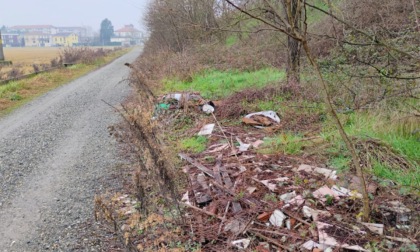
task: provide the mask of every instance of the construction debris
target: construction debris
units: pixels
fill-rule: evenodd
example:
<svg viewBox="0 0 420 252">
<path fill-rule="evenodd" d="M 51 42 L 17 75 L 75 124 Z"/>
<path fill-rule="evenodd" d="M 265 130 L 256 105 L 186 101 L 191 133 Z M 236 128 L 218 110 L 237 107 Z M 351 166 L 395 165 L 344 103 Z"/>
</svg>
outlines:
<svg viewBox="0 0 420 252">
<path fill-rule="evenodd" d="M 257 128 L 263 128 L 277 125 L 280 123 L 280 119 L 275 111 L 263 111 L 262 112 L 252 113 L 245 116 L 242 120 L 243 123 L 253 126 Z"/>
<path fill-rule="evenodd" d="M 197 135 L 202 136 L 204 136 L 211 135 L 214 129 L 215 125 L 216 124 L 208 124 L 204 126 L 203 126 L 200 131 Z"/>
</svg>

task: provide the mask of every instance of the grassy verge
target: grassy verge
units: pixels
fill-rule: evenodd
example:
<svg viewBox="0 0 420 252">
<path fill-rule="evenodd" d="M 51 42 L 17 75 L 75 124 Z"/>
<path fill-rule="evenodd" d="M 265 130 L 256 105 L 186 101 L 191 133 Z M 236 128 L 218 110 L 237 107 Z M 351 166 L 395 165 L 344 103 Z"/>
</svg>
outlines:
<svg viewBox="0 0 420 252">
<path fill-rule="evenodd" d="M 0 116 L 3 116 L 9 113 L 15 109 L 37 97 L 68 82 L 78 78 L 110 62 L 116 58 L 121 56 L 128 52 L 129 48 L 124 50 L 116 51 L 106 56 L 99 59 L 93 64 L 89 65 L 83 64 L 78 64 L 68 68 L 59 69 L 49 72 L 39 74 L 33 77 L 17 81 L 11 82 L 5 85 L 0 85 Z"/>
<path fill-rule="evenodd" d="M 418 128 L 418 119 L 406 119 L 399 114 L 392 114 L 384 109 L 380 111 L 374 110 L 366 112 L 355 112 L 339 114 L 348 135 L 356 141 L 366 141 L 370 139 L 379 143 L 378 150 L 373 149 L 371 153 L 360 153 L 368 157 L 369 168 L 365 171 L 379 178 L 393 181 L 401 186 L 418 188 L 420 184 L 420 137 L 419 133 L 414 133 Z M 283 117 L 285 125 L 291 128 L 269 138 L 265 139 L 265 143 L 260 151 L 265 154 L 274 154 L 279 153 L 291 155 L 301 155 L 308 149 L 328 160 L 329 165 L 342 172 L 349 172 L 351 163 L 351 159 L 339 135 L 335 126 L 325 114 L 323 103 L 311 102 L 305 99 L 296 99 L 285 94 L 280 93 L 269 98 L 251 101 L 247 99 L 240 101 L 242 107 L 250 111 L 275 110 Z M 273 69 L 264 69 L 254 72 L 246 72 L 230 71 L 226 72 L 210 71 L 195 76 L 191 82 L 182 82 L 175 80 L 165 80 L 164 92 L 185 91 L 197 91 L 204 97 L 208 99 L 222 99 L 242 90 L 251 88 L 257 90 L 284 79 L 284 72 Z M 298 119 L 312 116 L 315 115 L 320 116 L 317 125 L 320 129 L 315 132 L 317 141 L 306 141 L 305 131 L 309 131 L 307 127 L 299 128 L 308 121 L 299 121 Z M 194 137 L 182 140 L 181 149 L 196 153 L 204 148 L 206 143 Z M 404 169 L 388 160 L 386 151 L 394 154 L 410 163 L 410 168 Z"/>
<path fill-rule="evenodd" d="M 224 72 L 213 70 L 194 76 L 192 82 L 184 82 L 176 80 L 165 80 L 164 85 L 164 92 L 183 91 L 199 91 L 203 97 L 209 99 L 218 99 L 226 97 L 236 92 L 246 88 L 261 88 L 271 83 L 276 82 L 285 78 L 285 72 L 270 68 L 266 68 L 255 72 L 246 72 L 230 71 Z"/>
</svg>

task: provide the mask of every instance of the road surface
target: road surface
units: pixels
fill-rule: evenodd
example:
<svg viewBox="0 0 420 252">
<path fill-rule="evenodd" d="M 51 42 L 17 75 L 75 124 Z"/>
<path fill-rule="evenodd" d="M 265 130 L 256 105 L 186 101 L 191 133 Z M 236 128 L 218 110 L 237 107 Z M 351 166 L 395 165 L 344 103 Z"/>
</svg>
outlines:
<svg viewBox="0 0 420 252">
<path fill-rule="evenodd" d="M 127 81 L 129 70 L 123 63 L 133 62 L 140 53 L 140 49 L 136 49 L 100 69 L 48 93 L 28 104 L 12 114 L 0 120 L 0 251 L 100 251 L 100 241 L 92 241 L 92 237 L 80 231 L 83 225 L 90 223 L 93 217 L 93 202 L 95 194 L 103 192 L 108 176 L 125 162 L 119 158 L 116 141 L 108 134 L 107 127 L 119 121 L 119 116 L 107 103 L 117 105 L 125 99 L 130 91 Z"/>
</svg>

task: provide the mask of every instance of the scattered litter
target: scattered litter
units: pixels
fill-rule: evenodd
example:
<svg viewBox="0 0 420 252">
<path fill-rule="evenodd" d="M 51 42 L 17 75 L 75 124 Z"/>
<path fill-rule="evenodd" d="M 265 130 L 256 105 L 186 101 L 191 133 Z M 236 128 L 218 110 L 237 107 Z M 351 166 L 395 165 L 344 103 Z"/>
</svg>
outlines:
<svg viewBox="0 0 420 252">
<path fill-rule="evenodd" d="M 319 246 L 320 245 L 312 240 L 310 240 L 301 245 L 301 248 L 312 251 L 314 248 L 318 248 Z"/>
<path fill-rule="evenodd" d="M 259 128 L 263 128 L 275 125 L 280 123 L 280 119 L 276 113 L 277 112 L 271 111 L 261 111 L 263 112 L 252 113 L 247 115 L 242 119 L 243 123 L 254 126 L 254 127 Z"/>
<path fill-rule="evenodd" d="M 235 220 L 231 221 L 225 225 L 224 230 L 226 232 L 230 232 L 236 235 L 240 234 L 245 229 L 246 225 L 244 221 L 242 220 L 233 219 Z"/>
<path fill-rule="evenodd" d="M 324 168 L 315 167 L 314 170 L 314 172 L 324 175 L 327 179 L 331 179 L 336 180 L 337 178 L 336 171 Z"/>
<path fill-rule="evenodd" d="M 284 201 L 285 203 L 289 203 L 289 201 L 297 196 L 295 191 L 292 192 L 288 193 L 287 193 L 280 196 L 279 195 L 280 200 Z"/>
<path fill-rule="evenodd" d="M 300 195 L 296 196 L 297 197 L 291 199 L 288 203 L 289 204 L 296 205 L 300 206 L 300 205 L 304 204 L 305 200 L 301 195 Z"/>
<path fill-rule="evenodd" d="M 333 198 L 338 199 L 338 197 L 336 193 L 327 186 L 324 186 L 313 192 L 314 197 L 322 201 L 326 201 L 326 197 L 330 196 L 331 197 L 335 197 Z"/>
<path fill-rule="evenodd" d="M 202 111 L 207 114 L 210 114 L 214 112 L 215 110 L 215 109 L 212 105 L 208 104 L 204 104 L 202 107 Z"/>
<path fill-rule="evenodd" d="M 362 194 L 361 194 L 356 191 L 351 191 L 343 187 L 339 187 L 335 185 L 333 186 L 332 186 L 331 190 L 335 192 L 338 196 L 344 197 L 348 197 L 363 198 Z"/>
<path fill-rule="evenodd" d="M 249 187 L 245 190 L 247 190 L 249 194 L 251 194 L 257 190 L 257 188 L 255 187 Z"/>
<path fill-rule="evenodd" d="M 253 144 L 252 142 L 252 147 L 256 149 L 257 149 L 265 142 L 261 140 L 259 140 L 255 141 Z"/>
<path fill-rule="evenodd" d="M 398 228 L 403 229 L 409 228 L 411 217 L 412 219 L 412 211 L 408 208 L 402 203 L 398 201 L 388 201 L 390 202 L 385 202 L 383 205 L 379 206 L 379 209 L 382 210 L 382 214 L 385 220 L 386 219 L 389 223 L 394 225 Z"/>
<path fill-rule="evenodd" d="M 304 171 L 308 173 L 311 173 L 313 171 L 313 167 L 309 165 L 303 164 L 302 165 L 301 164 L 297 170 L 298 171 Z"/>
<path fill-rule="evenodd" d="M 330 179 L 335 180 L 338 178 L 336 174 L 336 171 L 325 168 L 316 167 L 309 165 L 305 164 L 301 164 L 296 171 L 298 172 L 303 171 L 310 174 L 314 172 L 325 176 L 326 179 Z"/>
<path fill-rule="evenodd" d="M 319 217 L 319 216 L 326 217 L 330 217 L 331 215 L 331 213 L 327 211 L 317 210 L 311 208 L 307 206 L 303 206 L 302 211 L 305 217 L 307 218 L 311 218 L 311 216 L 314 221 L 318 221 Z"/>
<path fill-rule="evenodd" d="M 283 225 L 284 220 L 287 218 L 285 214 L 279 210 L 275 210 L 271 216 L 270 216 L 269 220 L 270 222 L 273 226 L 282 227 Z"/>
<path fill-rule="evenodd" d="M 312 212 L 315 211 L 311 208 L 307 206 L 303 206 L 302 210 L 303 214 L 306 218 L 311 218 L 312 216 Z"/>
<path fill-rule="evenodd" d="M 232 241 L 232 244 L 239 249 L 247 249 L 250 243 L 250 240 L 248 239 L 239 239 L 241 240 Z"/>
<path fill-rule="evenodd" d="M 208 124 L 204 126 L 203 126 L 198 134 L 200 136 L 202 136 L 211 135 L 214 129 L 215 125 L 216 124 Z"/>
<path fill-rule="evenodd" d="M 273 183 L 269 183 L 272 181 L 280 182 L 284 182 L 289 180 L 289 178 L 285 177 L 275 178 L 277 179 L 261 180 L 256 179 L 258 178 L 253 177 L 253 180 L 257 181 L 263 184 L 271 191 L 275 191 L 277 188 L 277 184 Z"/>
<path fill-rule="evenodd" d="M 191 205 L 191 203 L 189 199 L 189 192 L 187 191 L 183 196 L 181 200 L 183 202 L 186 204 Z"/>
<path fill-rule="evenodd" d="M 319 244 L 322 246 L 333 247 L 337 247 L 358 251 L 369 251 L 357 245 L 350 245 L 346 243 L 342 244 L 341 244 L 333 237 L 327 234 L 328 233 L 324 230 L 327 228 L 333 226 L 322 222 L 316 222 L 317 225 L 319 237 Z"/>
<path fill-rule="evenodd" d="M 229 144 L 225 143 L 227 144 L 216 144 L 209 147 L 204 153 L 212 153 L 219 152 L 221 151 L 229 148 Z"/>
<path fill-rule="evenodd" d="M 371 223 L 366 223 L 362 222 L 363 225 L 365 226 L 371 231 L 377 234 L 382 235 L 383 235 L 384 231 L 384 226 L 383 224 Z"/>
<path fill-rule="evenodd" d="M 264 222 L 268 221 L 270 217 L 272 214 L 272 213 L 265 212 L 261 214 L 256 218 L 260 221 L 263 222 Z"/>
<path fill-rule="evenodd" d="M 243 142 L 237 137 L 236 138 L 237 142 L 241 145 L 238 147 L 240 152 L 244 152 L 248 150 L 251 145 L 252 144 L 247 144 Z"/>
</svg>

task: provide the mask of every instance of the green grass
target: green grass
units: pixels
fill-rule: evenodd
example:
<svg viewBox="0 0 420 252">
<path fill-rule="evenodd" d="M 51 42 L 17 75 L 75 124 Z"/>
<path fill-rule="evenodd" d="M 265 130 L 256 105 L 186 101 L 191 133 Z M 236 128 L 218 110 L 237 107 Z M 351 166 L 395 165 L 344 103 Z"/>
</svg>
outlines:
<svg viewBox="0 0 420 252">
<path fill-rule="evenodd" d="M 206 149 L 206 145 L 208 141 L 208 140 L 206 137 L 202 136 L 196 136 L 181 140 L 180 145 L 181 150 L 188 151 L 194 153 L 198 153 L 202 152 Z"/>
<path fill-rule="evenodd" d="M 272 138 L 268 138 L 264 139 L 264 143 L 259 151 L 260 152 L 264 154 L 272 154 L 279 153 L 288 154 L 292 155 L 300 153 L 304 145 L 305 144 L 301 141 L 302 137 L 300 135 L 289 133 L 282 133 Z"/>
<path fill-rule="evenodd" d="M 12 82 L 7 83 L 9 84 L 1 85 L 0 88 L 0 98 L 8 98 L 12 92 L 13 93 L 14 93 L 22 88 L 23 83 L 18 81 L 14 81 Z"/>
<path fill-rule="evenodd" d="M 389 167 L 380 160 L 371 160 L 373 164 L 371 172 L 378 177 L 384 179 L 389 179 L 401 185 L 418 187 L 420 184 L 420 145 L 419 137 L 411 133 L 411 129 L 418 127 L 415 121 L 409 122 L 396 120 L 382 114 L 377 114 L 371 113 L 354 113 L 347 115 L 340 115 L 341 120 L 348 135 L 352 137 L 356 137 L 360 139 L 367 139 L 371 138 L 380 140 L 401 156 L 413 163 L 414 169 L 409 170 L 399 169 Z M 322 136 L 329 141 L 332 145 L 328 150 L 332 155 L 329 161 L 329 164 L 339 170 L 344 171 L 348 170 L 350 163 L 350 158 L 342 141 L 331 122 L 327 122 L 324 126 Z"/>
<path fill-rule="evenodd" d="M 204 98 L 219 99 L 230 95 L 238 91 L 248 88 L 261 88 L 271 83 L 285 79 L 285 73 L 286 72 L 271 68 L 264 69 L 253 72 L 228 71 L 224 72 L 214 70 L 205 72 L 199 75 L 194 76 L 192 82 L 183 82 L 176 80 L 168 80 L 164 81 L 164 92 L 189 91 L 198 91 Z"/>
</svg>

